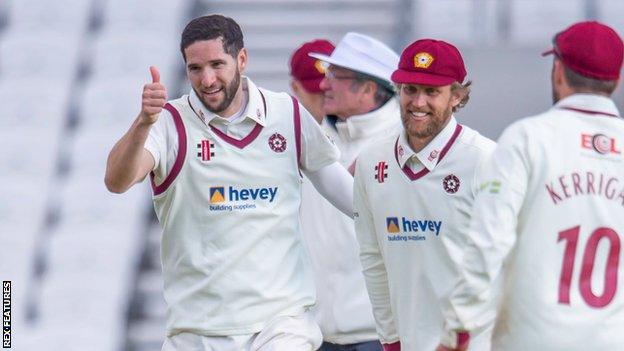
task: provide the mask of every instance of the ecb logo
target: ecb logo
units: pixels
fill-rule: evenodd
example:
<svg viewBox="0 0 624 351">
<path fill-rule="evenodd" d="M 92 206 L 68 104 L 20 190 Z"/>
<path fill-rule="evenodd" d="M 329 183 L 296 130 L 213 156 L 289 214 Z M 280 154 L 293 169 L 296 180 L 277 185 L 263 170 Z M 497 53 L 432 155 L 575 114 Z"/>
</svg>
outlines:
<svg viewBox="0 0 624 351">
<path fill-rule="evenodd" d="M 613 154 L 619 155 L 622 152 L 616 148 L 616 139 L 607 136 L 603 134 L 581 134 L 581 147 L 585 149 L 592 149 L 602 155 Z"/>
</svg>

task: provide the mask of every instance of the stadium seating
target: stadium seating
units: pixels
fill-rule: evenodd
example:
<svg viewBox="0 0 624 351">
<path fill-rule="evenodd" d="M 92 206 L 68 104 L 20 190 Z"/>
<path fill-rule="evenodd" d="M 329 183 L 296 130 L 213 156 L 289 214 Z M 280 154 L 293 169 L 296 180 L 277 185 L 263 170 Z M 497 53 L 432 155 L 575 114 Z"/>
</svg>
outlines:
<svg viewBox="0 0 624 351">
<path fill-rule="evenodd" d="M 135 83 L 143 83 L 150 77 L 148 67 L 152 65 L 158 67 L 164 84 L 172 82 L 173 76 L 178 73 L 174 70 L 176 60 L 182 61 L 177 42 L 170 35 L 163 38 L 151 33 L 135 32 L 121 36 L 117 33 L 109 32 L 98 37 L 93 46 L 93 58 L 91 62 L 91 82 L 98 82 L 113 78 L 128 77 L 133 78 Z"/>
<path fill-rule="evenodd" d="M 16 78 L 30 78 L 53 79 L 61 82 L 71 80 L 77 71 L 80 43 L 78 35 L 69 35 L 52 32 L 39 33 L 35 32 L 24 32 L 16 31 L 7 35 L 0 42 L 0 72 L 3 78 L 11 79 Z"/>
<path fill-rule="evenodd" d="M 91 5 L 97 2 L 88 0 L 57 0 L 53 1 L 37 0 L 9 0 L 8 7 L 8 20 L 11 31 L 26 33 L 37 33 L 54 32 L 66 35 L 80 34 L 85 32 L 91 15 Z"/>
</svg>

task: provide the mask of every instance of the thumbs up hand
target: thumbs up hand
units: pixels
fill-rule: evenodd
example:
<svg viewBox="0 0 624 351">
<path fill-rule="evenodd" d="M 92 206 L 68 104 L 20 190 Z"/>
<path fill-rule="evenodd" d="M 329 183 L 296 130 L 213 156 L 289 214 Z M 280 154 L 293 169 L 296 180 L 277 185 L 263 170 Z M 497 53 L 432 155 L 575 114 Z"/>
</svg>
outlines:
<svg viewBox="0 0 624 351">
<path fill-rule="evenodd" d="M 163 84 L 160 83 L 160 74 L 157 68 L 153 66 L 149 67 L 152 79 L 152 82 L 144 85 L 142 96 L 142 104 L 139 119 L 144 123 L 151 124 L 155 123 L 167 100 L 167 94 L 166 89 Z"/>
</svg>

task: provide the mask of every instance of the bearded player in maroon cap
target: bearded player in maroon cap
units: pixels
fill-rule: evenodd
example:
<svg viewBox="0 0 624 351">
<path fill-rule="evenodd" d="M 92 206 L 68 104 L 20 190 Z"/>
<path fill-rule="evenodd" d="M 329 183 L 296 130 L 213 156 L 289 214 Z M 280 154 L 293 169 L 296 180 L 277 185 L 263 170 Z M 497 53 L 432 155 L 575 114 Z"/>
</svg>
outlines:
<svg viewBox="0 0 624 351">
<path fill-rule="evenodd" d="M 614 30 L 598 22 L 581 22 L 555 35 L 552 49 L 544 54 L 553 54 L 552 82 L 554 106 L 545 113 L 518 121 L 504 131 L 491 161 L 485 169 L 481 190 L 477 197 L 463 264 L 463 279 L 451 295 L 452 313 L 446 317 L 446 333 L 439 350 L 454 349 L 455 334 L 473 330 L 494 317 L 494 311 L 483 306 L 489 299 L 493 280 L 501 273 L 504 283 L 493 335 L 492 349 L 509 351 L 542 350 L 557 351 L 622 350 L 624 346 L 624 276 L 622 243 L 624 237 L 624 123 L 611 97 L 619 80 L 624 48 L 622 40 Z"/>
<path fill-rule="evenodd" d="M 356 165 L 354 187 L 354 218 L 357 237 L 360 245 L 360 257 L 379 335 L 385 351 L 406 351 L 433 350 L 440 341 L 448 296 L 459 279 L 461 251 L 465 244 L 473 200 L 477 189 L 476 174 L 480 164 L 488 159 L 495 146 L 494 142 L 482 136 L 478 132 L 458 123 L 454 113 L 467 103 L 469 96 L 469 83 L 465 82 L 466 72 L 461 54 L 453 45 L 439 40 L 423 39 L 413 43 L 402 52 L 398 67 L 391 76 L 398 89 L 403 130 L 384 141 L 372 145 L 359 155 Z M 491 328 L 487 326 L 473 336 L 472 350 L 488 351 Z M 460 342 L 466 342 L 465 336 L 459 335 Z"/>
</svg>

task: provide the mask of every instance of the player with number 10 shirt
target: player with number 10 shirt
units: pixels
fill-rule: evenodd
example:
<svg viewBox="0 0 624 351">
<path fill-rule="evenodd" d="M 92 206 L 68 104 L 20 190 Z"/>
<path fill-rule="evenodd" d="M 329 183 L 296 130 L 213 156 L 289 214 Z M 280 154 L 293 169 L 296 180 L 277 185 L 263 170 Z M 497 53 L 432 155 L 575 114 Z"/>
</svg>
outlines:
<svg viewBox="0 0 624 351">
<path fill-rule="evenodd" d="M 491 296 L 488 291 L 494 278 L 501 273 L 505 283 L 497 313 L 492 346 L 492 350 L 559 350 L 563 351 L 620 350 L 624 347 L 624 270 L 623 266 L 624 211 L 624 121 L 610 96 L 618 83 L 624 50 L 621 38 L 611 28 L 596 22 L 581 22 L 554 36 L 553 49 L 545 54 L 554 54 L 552 76 L 554 106 L 545 113 L 518 121 L 505 130 L 492 157 L 475 204 L 469 244 L 465 252 L 463 280 L 451 296 L 451 304 L 457 315 L 446 317 L 447 331 L 470 330 L 494 315 L 492 311 L 484 311 L 481 307 Z"/>
</svg>

